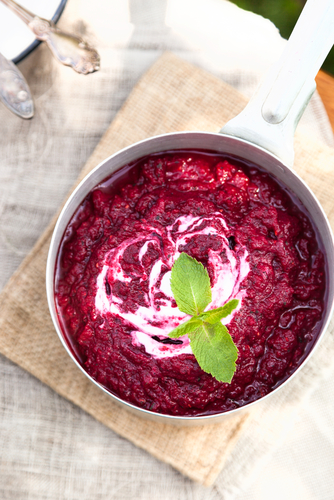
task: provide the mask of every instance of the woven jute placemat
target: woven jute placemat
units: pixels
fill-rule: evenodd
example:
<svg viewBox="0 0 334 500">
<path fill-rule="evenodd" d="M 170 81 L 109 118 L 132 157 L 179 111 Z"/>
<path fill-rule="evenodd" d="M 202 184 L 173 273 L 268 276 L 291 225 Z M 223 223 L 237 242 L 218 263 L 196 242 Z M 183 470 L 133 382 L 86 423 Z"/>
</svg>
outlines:
<svg viewBox="0 0 334 500">
<path fill-rule="evenodd" d="M 40 238 L 30 253 L 5 287 L 0 297 L 0 352 L 32 374 L 64 397 L 79 406 L 111 429 L 192 479 L 207 485 L 212 484 L 224 465 L 241 432 L 246 432 L 248 413 L 230 419 L 223 423 L 189 428 L 152 423 L 130 413 L 116 404 L 84 376 L 68 356 L 60 342 L 50 319 L 45 292 L 45 270 L 47 255 L 55 219 Z M 173 131 L 198 130 L 217 132 L 225 122 L 237 114 L 246 104 L 245 98 L 227 84 L 167 52 L 152 67 L 139 82 L 84 167 L 80 179 L 100 162 L 113 153 L 135 142 L 154 135 Z M 328 148 L 316 144 L 311 146 L 307 140 L 296 139 L 296 168 L 313 189 L 330 217 L 334 220 L 334 204 L 332 200 L 333 172 L 333 152 Z M 326 183 L 319 173 L 320 164 L 323 173 L 329 176 Z"/>
</svg>

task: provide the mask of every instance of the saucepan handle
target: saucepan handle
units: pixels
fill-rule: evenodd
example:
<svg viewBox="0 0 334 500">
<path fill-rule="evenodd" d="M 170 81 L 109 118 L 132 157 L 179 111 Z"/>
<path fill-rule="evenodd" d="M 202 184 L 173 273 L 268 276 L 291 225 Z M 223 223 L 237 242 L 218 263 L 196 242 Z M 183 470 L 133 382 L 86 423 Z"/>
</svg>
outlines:
<svg viewBox="0 0 334 500">
<path fill-rule="evenodd" d="M 334 0 L 308 0 L 288 41 L 280 59 L 272 66 L 249 103 L 243 111 L 229 122 L 222 128 L 221 133 L 238 137 L 244 139 L 264 148 L 277 156 L 285 164 L 292 166 L 294 158 L 293 139 L 296 127 L 316 87 L 314 79 L 323 62 L 334 43 Z"/>
</svg>

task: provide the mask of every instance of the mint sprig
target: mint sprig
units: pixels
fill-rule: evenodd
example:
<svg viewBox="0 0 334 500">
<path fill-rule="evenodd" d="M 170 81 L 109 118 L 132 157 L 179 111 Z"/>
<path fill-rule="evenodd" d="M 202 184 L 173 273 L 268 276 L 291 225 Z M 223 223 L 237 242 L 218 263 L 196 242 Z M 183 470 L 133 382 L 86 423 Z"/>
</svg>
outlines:
<svg viewBox="0 0 334 500">
<path fill-rule="evenodd" d="M 231 300 L 221 307 L 212 310 L 204 311 L 211 302 L 212 298 L 209 274 L 202 264 L 185 253 L 181 253 L 171 269 L 171 287 L 175 300 L 180 311 L 192 316 L 189 320 L 179 325 L 168 334 L 170 338 L 179 338 L 187 333 L 192 351 L 199 365 L 205 372 L 209 373 L 219 381 L 230 383 L 235 372 L 238 350 L 225 326 L 221 323 L 221 319 L 228 316 L 237 306 L 239 301 L 235 299 Z"/>
</svg>

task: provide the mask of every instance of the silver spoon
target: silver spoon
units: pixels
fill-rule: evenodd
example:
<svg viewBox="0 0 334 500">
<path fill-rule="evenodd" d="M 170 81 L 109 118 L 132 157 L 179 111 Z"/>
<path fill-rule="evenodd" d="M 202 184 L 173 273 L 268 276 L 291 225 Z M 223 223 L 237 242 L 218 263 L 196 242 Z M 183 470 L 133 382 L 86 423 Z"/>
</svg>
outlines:
<svg viewBox="0 0 334 500">
<path fill-rule="evenodd" d="M 79 73 L 86 74 L 96 71 L 100 68 L 100 57 L 96 50 L 90 46 L 82 39 L 74 35 L 65 32 L 61 30 L 52 22 L 37 16 L 18 4 L 13 0 L 0 0 L 4 4 L 8 7 L 23 20 L 32 31 L 37 39 L 46 42 L 55 57 L 63 64 L 71 67 Z"/>
<path fill-rule="evenodd" d="M 21 117 L 27 119 L 32 118 L 34 113 L 34 106 L 30 90 L 27 83 L 22 74 L 15 64 L 0 53 L 0 98 L 9 110 Z"/>
</svg>

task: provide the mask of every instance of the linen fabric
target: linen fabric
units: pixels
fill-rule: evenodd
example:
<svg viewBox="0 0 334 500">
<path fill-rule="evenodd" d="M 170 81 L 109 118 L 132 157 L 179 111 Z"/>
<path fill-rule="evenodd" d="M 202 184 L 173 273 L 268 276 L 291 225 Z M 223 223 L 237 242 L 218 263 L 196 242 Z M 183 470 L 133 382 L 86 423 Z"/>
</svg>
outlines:
<svg viewBox="0 0 334 500">
<path fill-rule="evenodd" d="M 47 254 L 54 225 L 52 222 L 2 292 L 0 306 L 0 346 L 1 352 L 62 395 L 88 412 L 98 420 L 158 458 L 165 461 L 190 478 L 207 485 L 212 484 L 223 467 L 231 450 L 248 419 L 248 415 L 235 416 L 223 423 L 192 428 L 181 428 L 144 420 L 119 407 L 83 375 L 65 352 L 54 330 L 48 310 L 45 288 L 45 270 Z M 203 130 L 214 131 L 244 107 L 245 99 L 226 84 L 166 52 L 154 65 L 137 85 L 83 169 L 82 177 L 112 153 L 144 138 L 175 130 Z M 319 164 L 328 166 L 333 153 L 322 147 L 310 149 L 300 138 L 297 144 L 297 167 L 312 186 L 324 205 L 329 204 L 331 193 L 323 190 L 318 175 L 313 174 Z M 304 370 L 312 373 L 312 365 Z M 327 209 L 330 216 L 334 206 Z M 207 89 L 203 97 L 202 92 L 203 87 Z"/>
</svg>

